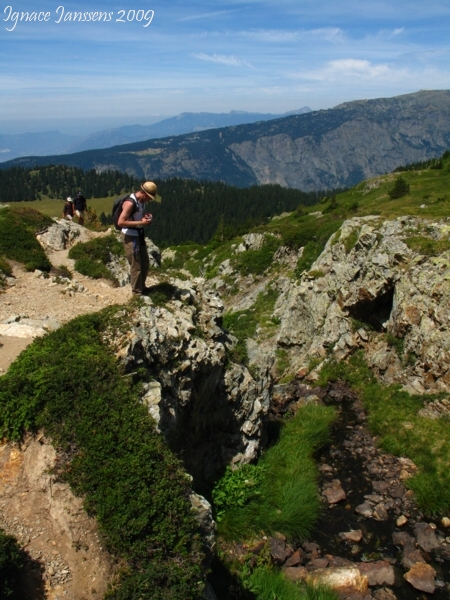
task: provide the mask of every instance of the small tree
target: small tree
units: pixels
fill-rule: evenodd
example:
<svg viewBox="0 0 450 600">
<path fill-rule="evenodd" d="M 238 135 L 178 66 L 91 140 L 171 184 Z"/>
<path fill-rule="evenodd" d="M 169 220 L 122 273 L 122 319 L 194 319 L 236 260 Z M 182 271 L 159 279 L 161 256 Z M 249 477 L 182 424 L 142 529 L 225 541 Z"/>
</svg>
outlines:
<svg viewBox="0 0 450 600">
<path fill-rule="evenodd" d="M 391 191 L 388 192 L 391 200 L 400 198 L 410 193 L 410 187 L 404 178 L 400 176 L 396 179 L 394 187 Z"/>
</svg>

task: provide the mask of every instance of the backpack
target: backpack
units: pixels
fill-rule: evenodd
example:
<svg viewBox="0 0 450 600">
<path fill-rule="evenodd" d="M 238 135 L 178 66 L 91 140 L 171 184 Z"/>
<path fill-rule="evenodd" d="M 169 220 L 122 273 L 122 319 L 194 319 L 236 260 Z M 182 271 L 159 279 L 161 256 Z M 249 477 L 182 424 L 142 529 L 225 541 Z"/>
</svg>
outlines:
<svg viewBox="0 0 450 600">
<path fill-rule="evenodd" d="M 118 224 L 118 220 L 122 212 L 123 204 L 126 199 L 131 199 L 129 193 L 119 197 L 114 201 L 112 208 L 112 213 L 113 221 L 115 229 L 120 231 L 121 227 Z M 134 202 L 134 206 L 130 216 L 134 215 L 138 210 L 138 206 L 136 202 Z"/>
</svg>

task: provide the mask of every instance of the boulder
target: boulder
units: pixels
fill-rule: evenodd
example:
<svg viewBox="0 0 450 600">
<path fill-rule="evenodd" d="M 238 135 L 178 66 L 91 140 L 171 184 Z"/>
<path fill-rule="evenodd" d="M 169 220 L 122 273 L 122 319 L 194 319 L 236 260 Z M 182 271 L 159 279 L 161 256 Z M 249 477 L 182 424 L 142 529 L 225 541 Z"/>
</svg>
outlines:
<svg viewBox="0 0 450 600">
<path fill-rule="evenodd" d="M 361 574 L 357 567 L 338 567 L 334 568 L 319 569 L 307 574 L 306 582 L 311 585 L 325 585 L 334 589 L 339 595 L 342 598 L 355 594 L 366 595 L 368 592 L 368 577 Z"/>
</svg>

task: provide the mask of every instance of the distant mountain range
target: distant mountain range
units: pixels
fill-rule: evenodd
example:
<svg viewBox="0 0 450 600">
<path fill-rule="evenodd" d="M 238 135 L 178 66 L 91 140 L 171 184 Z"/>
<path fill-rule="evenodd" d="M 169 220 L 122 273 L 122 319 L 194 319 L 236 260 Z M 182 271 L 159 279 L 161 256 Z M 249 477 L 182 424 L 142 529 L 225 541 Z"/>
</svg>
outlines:
<svg viewBox="0 0 450 600">
<path fill-rule="evenodd" d="M 99 150 L 91 150 L 63 156 L 31 157 L 18 159 L 0 165 L 4 168 L 11 165 L 33 166 L 54 163 L 102 170 L 117 169 L 143 179 L 177 177 L 223 181 L 227 183 L 243 187 L 255 184 L 273 183 L 306 191 L 351 186 L 362 180 L 391 171 L 397 166 L 438 156 L 450 147 L 450 90 L 426 91 L 390 98 L 349 102 L 328 110 L 315 111 L 257 123 L 212 129 L 200 132 L 145 141 Z"/>
<path fill-rule="evenodd" d="M 183 113 L 177 116 L 161 120 L 154 124 L 146 126 L 138 125 L 125 126 L 98 131 L 85 136 L 66 135 L 56 131 L 47 131 L 35 133 L 9 134 L 0 134 L 0 163 L 18 157 L 34 155 L 39 156 L 71 153 L 86 150 L 108 148 L 116 145 L 169 136 L 205 130 L 215 128 L 269 120 L 292 114 L 303 114 L 312 110 L 306 106 L 300 109 L 282 115 L 254 113 L 242 111 L 232 111 L 228 113 Z"/>
</svg>

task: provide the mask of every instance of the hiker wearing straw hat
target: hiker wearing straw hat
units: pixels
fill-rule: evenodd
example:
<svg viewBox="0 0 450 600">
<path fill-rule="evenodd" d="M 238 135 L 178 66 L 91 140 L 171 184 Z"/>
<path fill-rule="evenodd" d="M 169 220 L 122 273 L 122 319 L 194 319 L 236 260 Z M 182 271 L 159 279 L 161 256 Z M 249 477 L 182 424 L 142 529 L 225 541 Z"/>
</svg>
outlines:
<svg viewBox="0 0 450 600">
<path fill-rule="evenodd" d="M 125 248 L 127 259 L 130 265 L 131 286 L 133 295 L 142 295 L 146 293 L 147 289 L 145 283 L 149 268 L 149 259 L 147 247 L 145 241 L 145 235 L 144 228 L 151 224 L 153 218 L 151 214 L 145 212 L 146 208 L 146 203 L 150 201 L 158 201 L 157 196 L 157 187 L 155 183 L 148 181 L 142 184 L 140 189 L 131 194 L 123 200 L 122 210 L 118 219 L 117 224 L 121 228 L 122 238 Z"/>
</svg>

